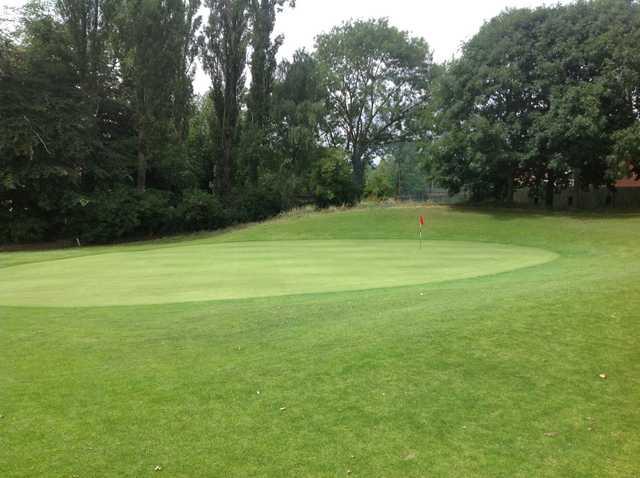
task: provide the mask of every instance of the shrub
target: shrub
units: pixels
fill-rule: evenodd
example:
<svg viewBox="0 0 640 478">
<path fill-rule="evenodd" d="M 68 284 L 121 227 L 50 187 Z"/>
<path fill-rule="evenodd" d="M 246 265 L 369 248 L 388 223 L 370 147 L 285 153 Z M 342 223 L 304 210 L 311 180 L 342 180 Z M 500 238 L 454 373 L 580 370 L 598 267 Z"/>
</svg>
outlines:
<svg viewBox="0 0 640 478">
<path fill-rule="evenodd" d="M 314 171 L 312 180 L 314 196 L 315 201 L 318 207 L 325 208 L 331 206 L 352 205 L 356 202 L 358 194 L 357 189 L 353 181 L 351 168 L 342 151 L 336 150 L 327 150 L 324 156 L 319 162 Z"/>
<path fill-rule="evenodd" d="M 172 203 L 172 194 L 166 191 L 152 190 L 148 190 L 143 194 L 135 193 L 137 196 L 136 208 L 139 222 L 139 226 L 136 230 L 136 235 L 140 235 L 151 236 L 166 233 L 179 232 L 180 224 L 176 209 Z"/>
<path fill-rule="evenodd" d="M 9 242 L 18 243 L 31 243 L 45 241 L 47 236 L 47 232 L 48 222 L 37 217 L 21 216 L 13 216 L 9 224 L 4 233 Z"/>
<path fill-rule="evenodd" d="M 365 188 L 365 193 L 366 197 L 376 200 L 381 200 L 390 198 L 395 195 L 394 180 L 392 167 L 388 162 L 384 161 L 379 164 L 377 168 L 369 171 Z"/>
<path fill-rule="evenodd" d="M 181 201 L 177 208 L 176 213 L 178 218 L 184 231 L 210 230 L 220 228 L 226 225 L 228 220 L 221 204 L 217 197 L 211 194 L 201 190 L 195 189 L 184 193 Z"/>
<path fill-rule="evenodd" d="M 83 207 L 73 228 L 84 243 L 102 243 L 117 240 L 134 234 L 140 226 L 140 218 L 138 208 L 138 194 L 130 188 L 121 187 L 113 190 L 99 192 L 87 198 L 87 203 Z"/>
</svg>

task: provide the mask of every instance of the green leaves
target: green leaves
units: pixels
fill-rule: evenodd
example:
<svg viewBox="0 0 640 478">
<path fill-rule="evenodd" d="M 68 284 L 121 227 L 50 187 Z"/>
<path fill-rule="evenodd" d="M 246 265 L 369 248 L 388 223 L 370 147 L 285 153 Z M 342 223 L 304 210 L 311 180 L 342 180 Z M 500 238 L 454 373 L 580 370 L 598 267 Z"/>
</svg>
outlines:
<svg viewBox="0 0 640 478">
<path fill-rule="evenodd" d="M 436 89 L 438 146 L 434 162 L 443 182 L 454 190 L 464 186 L 474 189 L 480 197 L 511 200 L 515 186 L 530 186 L 534 188 L 561 189 L 574 184 L 581 188 L 609 184 L 617 177 L 608 165 L 618 153 L 613 148 L 617 132 L 624 130 L 638 121 L 637 88 L 640 69 L 630 49 L 640 33 L 640 11 L 637 3 L 620 0 L 604 0 L 528 10 L 509 10 L 487 23 L 476 36 L 465 45 L 462 58 L 452 63 Z"/>
<path fill-rule="evenodd" d="M 327 96 L 327 114 L 324 124 L 324 132 L 330 144 L 342 147 L 349 151 L 354 172 L 354 183 L 362 195 L 364 187 L 364 173 L 366 164 L 386 146 L 407 139 L 406 123 L 417 110 L 428 101 L 432 59 L 428 46 L 424 40 L 410 37 L 407 33 L 390 26 L 386 19 L 349 22 L 333 29 L 330 33 L 319 36 L 317 40 L 317 56 Z"/>
</svg>

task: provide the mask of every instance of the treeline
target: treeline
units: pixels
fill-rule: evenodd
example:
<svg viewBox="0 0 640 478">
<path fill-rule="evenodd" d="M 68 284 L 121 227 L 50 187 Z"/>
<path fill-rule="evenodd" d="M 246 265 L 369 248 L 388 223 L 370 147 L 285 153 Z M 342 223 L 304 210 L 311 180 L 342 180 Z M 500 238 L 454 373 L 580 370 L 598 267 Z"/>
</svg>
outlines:
<svg viewBox="0 0 640 478">
<path fill-rule="evenodd" d="M 350 22 L 318 38 L 317 52 L 298 51 L 293 58 L 278 64 L 276 56 L 284 38 L 273 36 L 277 17 L 284 8 L 293 8 L 293 3 L 282 0 L 206 0 L 208 18 L 200 18 L 200 0 L 60 0 L 31 2 L 22 10 L 17 30 L 2 30 L 0 53 L 0 242 L 21 242 L 79 238 L 83 243 L 214 228 L 266 218 L 286 209 L 310 202 L 322 207 L 354 203 L 364 195 L 366 166 L 388 145 L 415 135 L 405 124 L 426 101 L 431 60 L 427 44 L 392 27 L 385 21 Z M 194 96 L 193 79 L 198 58 L 212 82 L 209 94 Z"/>
<path fill-rule="evenodd" d="M 427 146 L 430 156 L 428 160 L 434 176 L 452 191 L 467 189 L 479 200 L 486 199 L 512 202 L 515 189 L 529 187 L 530 194 L 553 207 L 554 193 L 570 187 L 582 190 L 600 187 L 612 188 L 617 179 L 640 171 L 640 5 L 632 0 L 595 0 L 533 10 L 509 10 L 487 23 L 475 37 L 465 45 L 460 59 L 449 64 L 436 89 L 435 99 L 424 127 L 433 133 Z"/>
<path fill-rule="evenodd" d="M 78 238 L 84 243 L 224 227 L 235 223 L 258 220 L 299 205 L 313 203 L 321 207 L 355 203 L 366 195 L 379 198 L 410 195 L 434 180 L 455 192 L 468 189 L 477 200 L 511 201 L 515 190 L 524 187 L 551 203 L 554 192 L 564 188 L 612 187 L 617 177 L 640 171 L 640 10 L 636 0 L 585 0 L 572 5 L 507 11 L 486 24 L 464 47 L 460 59 L 436 66 L 427 43 L 378 20 L 348 22 L 318 37 L 314 52 L 298 51 L 292 58 L 278 63 L 278 51 L 285 39 L 274 35 L 277 16 L 295 3 L 284 0 L 206 0 L 207 16 L 202 19 L 200 0 L 54 0 L 30 2 L 22 11 L 16 28 L 0 29 L 0 242 L 27 242 Z M 209 93 L 195 96 L 193 82 L 198 59 L 211 81 Z"/>
</svg>

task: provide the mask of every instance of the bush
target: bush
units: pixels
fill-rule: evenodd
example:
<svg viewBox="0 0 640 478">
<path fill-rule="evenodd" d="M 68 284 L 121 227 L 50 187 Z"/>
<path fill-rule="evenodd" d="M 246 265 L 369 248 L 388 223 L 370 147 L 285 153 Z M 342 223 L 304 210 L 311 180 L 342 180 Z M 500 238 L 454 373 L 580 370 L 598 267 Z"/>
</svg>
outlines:
<svg viewBox="0 0 640 478">
<path fill-rule="evenodd" d="M 172 194 L 166 191 L 152 190 L 148 190 L 143 194 L 136 193 L 138 201 L 136 207 L 139 222 L 139 226 L 136 231 L 136 235 L 152 236 L 160 234 L 178 232 L 180 228 L 180 221 L 176 209 L 172 203 Z"/>
<path fill-rule="evenodd" d="M 142 194 L 132 188 L 121 187 L 111 190 L 98 192 L 88 197 L 80 204 L 76 205 L 73 215 L 74 219 L 67 233 L 80 238 L 83 243 L 105 243 L 131 237 L 142 237 L 173 232 L 177 230 L 176 212 L 171 203 L 171 194 L 163 191 L 149 190 Z"/>
<path fill-rule="evenodd" d="M 382 200 L 394 197 L 395 193 L 393 172 L 392 167 L 388 162 L 382 161 L 376 169 L 369 171 L 365 188 L 365 193 L 366 197 L 376 200 Z"/>
<path fill-rule="evenodd" d="M 332 206 L 352 205 L 356 202 L 358 194 L 357 189 L 353 181 L 351 167 L 341 150 L 327 150 L 324 156 L 319 162 L 314 171 L 312 180 L 314 196 L 315 201 L 318 207 L 325 208 Z"/>
<path fill-rule="evenodd" d="M 13 215 L 8 226 L 4 232 L 7 242 L 18 243 L 28 243 L 41 242 L 46 240 L 48 229 L 48 222 L 37 217 L 31 217 L 25 216 L 21 217 Z"/>
<path fill-rule="evenodd" d="M 138 212 L 138 197 L 134 190 L 122 187 L 112 190 L 99 192 L 87 198 L 87 202 L 83 205 L 78 218 L 75 222 L 73 229 L 82 242 L 93 243 L 100 243 L 109 242 L 132 235 L 140 226 L 140 220 Z"/>
<path fill-rule="evenodd" d="M 195 189 L 184 193 L 181 201 L 177 208 L 177 215 L 183 231 L 188 231 L 209 230 L 221 228 L 227 225 L 228 219 L 220 202 L 217 197 L 204 191 Z"/>
<path fill-rule="evenodd" d="M 243 210 L 246 216 L 249 221 L 262 221 L 277 215 L 283 210 L 283 204 L 280 192 L 272 182 L 268 184 L 262 184 L 256 187 L 247 189 L 243 195 L 239 205 L 241 210 Z"/>
</svg>

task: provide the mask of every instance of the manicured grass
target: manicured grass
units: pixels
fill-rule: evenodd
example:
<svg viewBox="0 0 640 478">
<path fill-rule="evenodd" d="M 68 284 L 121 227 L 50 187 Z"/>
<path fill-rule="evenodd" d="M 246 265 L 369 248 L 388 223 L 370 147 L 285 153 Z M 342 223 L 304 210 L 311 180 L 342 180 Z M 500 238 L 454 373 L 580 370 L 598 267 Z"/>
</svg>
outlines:
<svg viewBox="0 0 640 478">
<path fill-rule="evenodd" d="M 125 246 L 31 253 L 0 254 L 0 298 L 24 305 L 30 300 L 57 307 L 0 307 L 0 476 L 131 476 L 193 476 L 531 477 L 536 476 L 631 477 L 640 475 L 640 216 L 556 215 L 429 208 L 424 257 L 411 247 L 420 207 L 295 216 L 223 234 Z M 159 302 L 176 302 L 195 283 L 207 278 L 198 299 L 226 297 L 209 295 L 217 268 L 208 269 L 199 258 L 217 256 L 216 264 L 231 260 L 237 252 L 256 267 L 226 270 L 224 287 L 237 290 L 244 276 L 251 291 L 228 300 L 104 307 L 59 307 L 65 304 L 106 304 L 119 294 L 119 304 L 141 304 L 153 296 L 140 281 L 154 281 Z M 68 276 L 107 281 L 78 295 L 72 291 L 80 282 Z M 109 280 L 106 269 L 117 267 L 126 279 L 121 285 Z M 293 278 L 301 268 L 300 281 L 278 282 L 277 266 Z M 435 282 L 429 279 L 448 272 L 446 263 L 463 271 Z M 329 278 L 342 262 L 347 273 L 331 284 Z M 313 245 L 322 255 L 316 261 L 302 252 Z M 44 287 L 26 293 L 23 285 L 41 280 Z M 163 282 L 159 269 L 172 268 Z M 321 270 L 309 283 L 304 274 Z M 371 288 L 357 282 L 364 276 Z"/>
<path fill-rule="evenodd" d="M 383 240 L 326 240 L 322 241 L 275 241 L 166 246 L 142 251 L 114 252 L 14 266 L 0 277 L 0 304 L 22 306 L 90 306 L 155 304 L 288 295 L 304 293 L 335 292 L 431 283 L 498 273 L 539 264 L 555 259 L 555 254 L 539 249 L 485 243 L 429 241 L 420 248 L 417 241 Z"/>
</svg>

